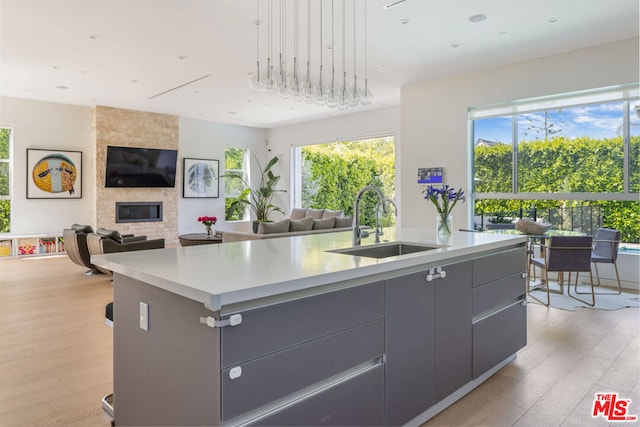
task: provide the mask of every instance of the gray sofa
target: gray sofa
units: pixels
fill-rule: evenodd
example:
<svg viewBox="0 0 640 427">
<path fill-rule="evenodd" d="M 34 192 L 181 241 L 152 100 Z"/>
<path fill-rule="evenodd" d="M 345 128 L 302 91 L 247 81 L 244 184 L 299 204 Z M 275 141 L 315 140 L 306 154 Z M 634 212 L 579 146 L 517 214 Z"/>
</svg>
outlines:
<svg viewBox="0 0 640 427">
<path fill-rule="evenodd" d="M 314 209 L 293 208 L 289 217 L 279 221 L 268 223 L 260 223 L 258 229 L 258 233 L 235 231 L 224 231 L 222 235 L 222 243 L 229 242 L 249 240 L 256 240 L 303 235 L 326 233 L 340 231 L 346 231 L 353 227 L 353 217 L 345 217 L 342 210 Z"/>
</svg>

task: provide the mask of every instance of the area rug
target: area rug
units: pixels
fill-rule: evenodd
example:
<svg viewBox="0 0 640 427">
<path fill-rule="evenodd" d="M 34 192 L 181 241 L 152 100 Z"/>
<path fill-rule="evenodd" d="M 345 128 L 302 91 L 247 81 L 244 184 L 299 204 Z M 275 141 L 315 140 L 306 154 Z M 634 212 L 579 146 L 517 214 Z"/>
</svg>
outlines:
<svg viewBox="0 0 640 427">
<path fill-rule="evenodd" d="M 567 285 L 565 285 L 563 294 L 550 293 L 550 307 L 563 310 L 571 311 L 575 311 L 579 308 L 583 308 L 603 310 L 616 310 L 629 307 L 640 308 L 640 297 L 637 293 L 623 292 L 619 295 L 595 295 L 595 306 L 593 307 L 576 300 L 567 294 Z M 578 284 L 578 292 L 590 293 L 586 295 L 576 295 L 580 298 L 586 301 L 591 301 L 590 286 Z M 546 301 L 546 291 L 542 290 L 534 290 L 530 293 L 542 301 Z M 610 288 L 605 288 L 595 287 L 595 292 L 613 292 Z M 527 302 L 535 304 L 542 304 L 529 296 L 528 295 Z M 556 282 L 552 282 L 551 289 L 560 289 Z M 575 295 L 573 284 L 571 290 L 571 294 Z"/>
</svg>

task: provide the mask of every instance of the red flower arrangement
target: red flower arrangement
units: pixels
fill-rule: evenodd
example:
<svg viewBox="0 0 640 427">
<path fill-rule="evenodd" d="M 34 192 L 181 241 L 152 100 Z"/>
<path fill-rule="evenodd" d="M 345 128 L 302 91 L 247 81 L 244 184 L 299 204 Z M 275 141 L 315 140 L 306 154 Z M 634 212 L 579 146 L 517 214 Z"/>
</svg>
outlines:
<svg viewBox="0 0 640 427">
<path fill-rule="evenodd" d="M 207 233 L 207 235 L 211 235 L 211 227 L 217 222 L 217 218 L 214 216 L 202 216 L 197 218 L 197 220 L 205 225 Z"/>
</svg>

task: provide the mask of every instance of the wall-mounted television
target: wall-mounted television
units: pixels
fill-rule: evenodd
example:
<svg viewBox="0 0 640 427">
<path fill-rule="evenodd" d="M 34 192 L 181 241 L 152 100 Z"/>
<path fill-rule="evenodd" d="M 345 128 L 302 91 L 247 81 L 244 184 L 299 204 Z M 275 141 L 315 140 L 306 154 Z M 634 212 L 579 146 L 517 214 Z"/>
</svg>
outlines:
<svg viewBox="0 0 640 427">
<path fill-rule="evenodd" d="M 109 188 L 120 187 L 175 187 L 177 159 L 177 150 L 111 146 L 107 146 L 105 187 Z"/>
</svg>

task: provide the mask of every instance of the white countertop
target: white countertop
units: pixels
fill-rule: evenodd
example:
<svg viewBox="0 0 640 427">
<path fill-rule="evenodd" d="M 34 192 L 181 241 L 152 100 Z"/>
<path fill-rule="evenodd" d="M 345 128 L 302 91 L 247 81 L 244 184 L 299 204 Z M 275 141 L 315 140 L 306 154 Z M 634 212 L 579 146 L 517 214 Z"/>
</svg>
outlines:
<svg viewBox="0 0 640 427">
<path fill-rule="evenodd" d="M 117 253 L 92 257 L 92 263 L 121 274 L 200 302 L 210 309 L 216 311 L 227 305 L 303 290 L 329 284 L 426 264 L 443 263 L 449 259 L 526 242 L 527 237 L 471 232 L 454 232 L 447 242 L 439 241 L 433 230 L 419 229 L 385 229 L 381 240 L 409 242 L 438 245 L 443 247 L 427 251 L 382 259 L 362 257 L 326 252 L 328 250 L 352 247 L 352 231 L 217 244 Z M 367 238 L 362 239 L 362 246 L 373 244 L 373 233 Z"/>
</svg>

